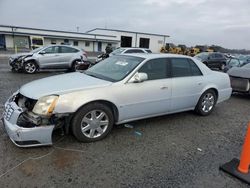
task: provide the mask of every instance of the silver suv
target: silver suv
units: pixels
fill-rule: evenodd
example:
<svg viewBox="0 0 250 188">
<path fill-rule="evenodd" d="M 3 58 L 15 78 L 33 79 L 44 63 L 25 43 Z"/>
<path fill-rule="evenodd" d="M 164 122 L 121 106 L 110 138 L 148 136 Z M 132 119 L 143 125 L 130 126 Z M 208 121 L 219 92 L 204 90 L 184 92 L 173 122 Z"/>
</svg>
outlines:
<svg viewBox="0 0 250 188">
<path fill-rule="evenodd" d="M 70 46 L 64 45 L 49 45 L 51 46 L 41 47 L 36 49 L 28 53 L 17 54 L 13 55 L 9 58 L 9 63 L 12 68 L 12 71 L 20 71 L 24 70 L 25 72 L 30 74 L 34 73 L 40 69 L 69 69 L 75 72 L 77 61 L 80 61 L 87 62 L 87 56 L 86 52 L 78 48 Z"/>
</svg>

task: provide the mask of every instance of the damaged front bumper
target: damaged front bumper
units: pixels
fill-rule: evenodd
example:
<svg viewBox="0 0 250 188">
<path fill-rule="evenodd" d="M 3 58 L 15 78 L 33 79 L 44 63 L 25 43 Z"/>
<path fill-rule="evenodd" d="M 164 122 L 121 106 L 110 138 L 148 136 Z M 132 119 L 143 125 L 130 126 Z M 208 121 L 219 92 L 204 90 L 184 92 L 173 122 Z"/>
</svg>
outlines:
<svg viewBox="0 0 250 188">
<path fill-rule="evenodd" d="M 30 147 L 37 146 L 52 145 L 52 133 L 54 129 L 55 125 L 44 125 L 28 127 L 24 127 L 19 125 L 18 123 L 20 119 L 23 112 L 22 108 L 21 108 L 17 105 L 15 101 L 10 101 L 8 100 L 5 104 L 4 114 L 2 119 L 4 127 L 8 135 L 12 141 L 16 146 L 23 147 Z"/>
<path fill-rule="evenodd" d="M 18 59 L 9 59 L 9 64 L 12 68 L 12 69 L 16 71 L 21 70 L 22 70 L 23 65 L 23 61 L 22 61 Z"/>
</svg>

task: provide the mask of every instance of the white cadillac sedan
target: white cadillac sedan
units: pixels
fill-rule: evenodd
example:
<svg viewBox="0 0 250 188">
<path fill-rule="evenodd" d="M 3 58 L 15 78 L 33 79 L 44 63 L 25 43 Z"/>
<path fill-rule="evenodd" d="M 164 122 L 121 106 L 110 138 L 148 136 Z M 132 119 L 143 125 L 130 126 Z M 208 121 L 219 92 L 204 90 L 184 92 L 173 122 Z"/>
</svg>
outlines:
<svg viewBox="0 0 250 188">
<path fill-rule="evenodd" d="M 216 104 L 230 98 L 232 90 L 230 84 L 229 76 L 224 73 L 212 71 L 199 61 L 187 56 L 168 54 L 131 54 L 127 55 L 112 56 L 89 69 L 83 73 L 78 72 L 50 77 L 31 82 L 23 86 L 15 93 L 11 96 L 5 104 L 5 110 L 3 118 L 5 129 L 12 141 L 18 146 L 22 147 L 46 145 L 52 145 L 52 134 L 53 130 L 60 128 L 68 133 L 70 128 L 77 140 L 84 142 L 91 142 L 99 140 L 108 135 L 114 124 L 120 124 L 140 119 L 164 115 L 183 111 L 194 110 L 199 114 L 204 116 L 210 114 L 213 110 Z"/>
</svg>

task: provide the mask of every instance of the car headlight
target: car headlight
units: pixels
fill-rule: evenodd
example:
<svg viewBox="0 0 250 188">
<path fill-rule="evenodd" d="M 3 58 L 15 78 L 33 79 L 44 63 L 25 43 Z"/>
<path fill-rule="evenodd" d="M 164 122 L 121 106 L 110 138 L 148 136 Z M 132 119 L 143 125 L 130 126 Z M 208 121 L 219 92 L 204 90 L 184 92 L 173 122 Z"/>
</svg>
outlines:
<svg viewBox="0 0 250 188">
<path fill-rule="evenodd" d="M 36 114 L 41 115 L 50 116 L 52 114 L 57 102 L 58 98 L 58 96 L 51 95 L 53 96 L 48 96 L 42 97 L 37 101 L 32 111 Z"/>
</svg>

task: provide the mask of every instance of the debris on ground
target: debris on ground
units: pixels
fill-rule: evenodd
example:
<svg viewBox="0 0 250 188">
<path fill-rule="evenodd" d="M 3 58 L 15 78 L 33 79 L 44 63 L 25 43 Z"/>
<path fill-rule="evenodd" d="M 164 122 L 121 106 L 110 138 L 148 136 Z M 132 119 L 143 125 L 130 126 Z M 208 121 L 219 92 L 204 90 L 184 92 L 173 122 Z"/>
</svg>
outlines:
<svg viewBox="0 0 250 188">
<path fill-rule="evenodd" d="M 132 129 L 134 128 L 133 125 L 125 124 L 124 123 L 124 127 Z"/>
<path fill-rule="evenodd" d="M 198 151 L 202 152 L 202 149 L 201 148 L 197 148 Z"/>
<path fill-rule="evenodd" d="M 142 136 L 142 133 L 141 132 L 135 131 L 134 133 L 139 136 Z"/>
</svg>

